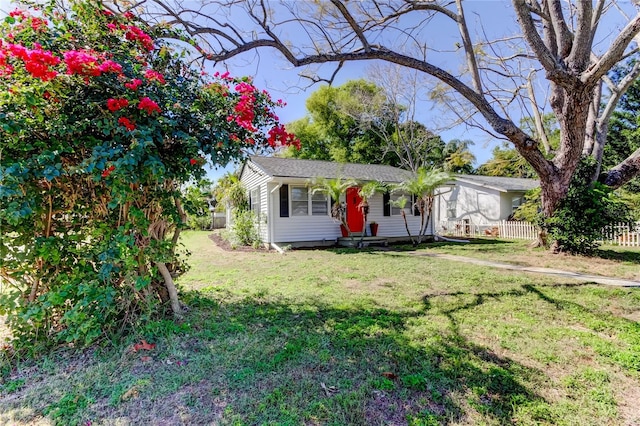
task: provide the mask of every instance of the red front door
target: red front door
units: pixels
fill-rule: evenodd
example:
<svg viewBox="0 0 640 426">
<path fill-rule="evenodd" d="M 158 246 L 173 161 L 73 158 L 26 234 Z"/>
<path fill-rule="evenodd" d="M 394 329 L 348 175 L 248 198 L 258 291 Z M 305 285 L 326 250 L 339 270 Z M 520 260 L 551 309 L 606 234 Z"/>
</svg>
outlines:
<svg viewBox="0 0 640 426">
<path fill-rule="evenodd" d="M 346 192 L 346 211 L 347 223 L 351 232 L 357 232 L 359 233 L 363 231 L 364 220 L 361 208 L 361 204 L 362 200 L 358 193 L 360 189 L 357 187 L 349 187 Z"/>
</svg>

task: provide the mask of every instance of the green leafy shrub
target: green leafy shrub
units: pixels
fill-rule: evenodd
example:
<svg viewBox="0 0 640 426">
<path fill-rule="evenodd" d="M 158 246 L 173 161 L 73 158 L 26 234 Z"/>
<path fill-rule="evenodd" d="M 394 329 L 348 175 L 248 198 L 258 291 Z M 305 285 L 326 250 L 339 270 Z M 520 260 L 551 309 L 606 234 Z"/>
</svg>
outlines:
<svg viewBox="0 0 640 426">
<path fill-rule="evenodd" d="M 187 225 L 189 229 L 198 230 L 210 230 L 212 226 L 212 219 L 211 215 L 203 216 L 198 216 L 190 215 L 187 221 Z"/>
<path fill-rule="evenodd" d="M 550 235 L 555 241 L 557 250 L 578 254 L 591 254 L 599 245 L 598 240 L 602 239 L 602 229 L 606 226 L 618 222 L 625 222 L 630 220 L 628 207 L 622 201 L 611 189 L 597 182 L 592 183 L 592 179 L 595 169 L 595 161 L 589 157 L 582 160 L 577 169 L 569 188 L 567 196 L 551 218 L 545 222 Z"/>
<path fill-rule="evenodd" d="M 184 184 L 202 179 L 207 160 L 219 166 L 240 158 L 249 150 L 264 150 L 298 142 L 279 125 L 272 109 L 279 105 L 247 79 L 236 79 L 226 74 L 209 76 L 185 63 L 185 52 L 166 40 L 184 37 L 162 26 L 151 28 L 130 13 L 114 14 L 96 0 L 46 3 L 39 10 L 14 10 L 0 25 L 0 139 L 2 143 L 0 170 L 0 276 L 4 284 L 0 297 L 0 314 L 6 316 L 17 346 L 31 350 L 63 343 L 88 344 L 103 336 L 134 328 L 143 320 L 163 314 L 167 305 L 178 315 L 181 308 L 172 278 L 187 268 L 177 243 L 179 233 L 186 223 Z"/>
<path fill-rule="evenodd" d="M 255 213 L 249 210 L 236 209 L 234 212 L 234 218 L 231 230 L 232 245 L 252 246 L 252 247 L 257 248 L 262 243 L 258 227 L 258 218 Z"/>
</svg>

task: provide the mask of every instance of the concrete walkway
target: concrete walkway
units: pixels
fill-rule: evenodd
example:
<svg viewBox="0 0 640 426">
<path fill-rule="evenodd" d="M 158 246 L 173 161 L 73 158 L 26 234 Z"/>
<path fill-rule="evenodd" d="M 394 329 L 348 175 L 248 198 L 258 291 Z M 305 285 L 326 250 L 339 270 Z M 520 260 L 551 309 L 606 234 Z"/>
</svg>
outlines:
<svg viewBox="0 0 640 426">
<path fill-rule="evenodd" d="M 636 287 L 640 288 L 640 281 L 636 281 L 595 275 L 584 274 L 554 269 L 529 266 L 522 266 L 473 258 L 469 257 L 445 254 L 428 253 L 420 251 L 411 251 L 405 253 L 416 256 L 432 257 L 496 268 L 516 271 L 538 273 L 553 276 L 576 279 L 582 281 L 592 282 L 609 286 L 628 287 Z"/>
</svg>

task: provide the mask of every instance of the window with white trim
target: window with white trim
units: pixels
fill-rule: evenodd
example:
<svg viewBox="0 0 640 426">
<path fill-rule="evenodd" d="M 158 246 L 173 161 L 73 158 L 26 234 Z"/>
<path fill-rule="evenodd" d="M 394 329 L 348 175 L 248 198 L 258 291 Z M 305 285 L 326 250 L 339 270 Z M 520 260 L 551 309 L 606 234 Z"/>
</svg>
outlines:
<svg viewBox="0 0 640 426">
<path fill-rule="evenodd" d="M 250 207 L 251 211 L 255 213 L 258 217 L 260 215 L 261 205 L 260 189 L 259 187 L 252 190 L 251 189 L 250 196 L 250 200 L 251 204 Z"/>
<path fill-rule="evenodd" d="M 326 194 L 320 192 L 312 193 L 311 202 L 312 207 L 311 209 L 312 215 L 328 215 L 328 198 Z"/>
<path fill-rule="evenodd" d="M 301 186 L 291 186 L 291 216 L 305 216 L 309 214 L 309 204 L 308 195 L 309 193 L 308 188 Z"/>
<path fill-rule="evenodd" d="M 307 187 L 301 186 L 290 186 L 291 196 L 290 195 L 291 204 L 291 216 L 303 216 L 312 215 L 317 216 L 328 215 L 329 211 L 328 201 L 328 196 L 325 194 L 320 192 L 312 193 Z"/>
</svg>

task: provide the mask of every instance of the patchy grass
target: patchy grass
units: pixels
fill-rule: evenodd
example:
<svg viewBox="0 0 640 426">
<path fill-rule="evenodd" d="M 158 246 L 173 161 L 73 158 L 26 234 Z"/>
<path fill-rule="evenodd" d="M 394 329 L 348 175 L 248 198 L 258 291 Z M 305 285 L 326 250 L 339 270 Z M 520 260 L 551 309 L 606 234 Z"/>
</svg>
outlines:
<svg viewBox="0 0 640 426">
<path fill-rule="evenodd" d="M 436 253 L 445 253 L 473 257 L 525 266 L 532 266 L 566 270 L 573 272 L 607 276 L 640 281 L 640 247 L 602 246 L 594 256 L 581 256 L 566 254 L 554 254 L 544 248 L 532 248 L 529 241 L 519 240 L 515 241 L 483 238 L 479 239 L 472 239 L 469 244 L 442 242 L 429 244 L 425 250 Z"/>
<path fill-rule="evenodd" d="M 192 269 L 179 280 L 189 310 L 184 322 L 161 321 L 150 324 L 128 342 L 78 354 L 60 350 L 40 360 L 17 365 L 0 383 L 0 424 L 127 425 L 131 424 L 334 425 L 473 425 L 640 424 L 637 401 L 640 396 L 640 291 L 598 286 L 579 282 L 491 269 L 432 258 L 412 257 L 402 253 L 345 249 L 292 251 L 283 256 L 273 252 L 224 252 L 212 244 L 205 233 L 185 233 L 184 244 L 192 251 Z M 522 250 L 518 245 L 483 245 L 518 257 Z M 132 344 L 142 338 L 157 345 L 153 350 L 132 352 Z M 471 256 L 469 246 L 427 248 Z"/>
</svg>

